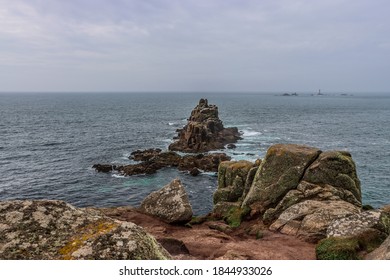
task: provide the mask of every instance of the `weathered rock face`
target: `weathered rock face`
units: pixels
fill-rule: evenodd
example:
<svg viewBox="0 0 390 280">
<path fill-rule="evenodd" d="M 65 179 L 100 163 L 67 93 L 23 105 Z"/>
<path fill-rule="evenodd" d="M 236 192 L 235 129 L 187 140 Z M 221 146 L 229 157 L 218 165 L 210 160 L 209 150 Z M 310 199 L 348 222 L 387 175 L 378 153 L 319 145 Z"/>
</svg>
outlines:
<svg viewBox="0 0 390 280">
<path fill-rule="evenodd" d="M 331 222 L 327 230 L 327 237 L 345 237 L 354 236 L 375 230 L 383 234 L 385 237 L 390 234 L 390 213 L 379 209 L 366 211 L 360 213 L 337 219 Z"/>
<path fill-rule="evenodd" d="M 270 230 L 279 231 L 284 234 L 295 235 L 307 241 L 315 242 L 325 237 L 327 229 L 330 223 L 335 219 L 355 213 L 359 213 L 360 209 L 352 204 L 341 200 L 329 201 L 306 200 L 295 204 L 285 210 L 270 227 Z"/>
<path fill-rule="evenodd" d="M 237 162 L 233 161 L 226 161 L 222 162 L 219 166 L 218 173 L 218 188 L 214 194 L 213 201 L 214 199 L 215 209 L 221 209 L 221 205 L 216 205 L 228 202 L 237 202 L 241 200 L 244 192 L 247 178 L 250 171 L 255 165 L 251 162 L 242 160 Z"/>
<path fill-rule="evenodd" d="M 214 105 L 209 105 L 207 99 L 201 99 L 196 107 L 192 111 L 187 123 L 183 129 L 178 130 L 178 140 L 169 146 L 169 150 L 187 152 L 205 152 L 218 149 L 223 149 L 225 144 L 233 143 L 240 139 L 240 134 L 237 128 L 225 128 L 218 116 L 218 107 Z"/>
<path fill-rule="evenodd" d="M 287 193 L 289 191 L 297 187 L 307 167 L 317 158 L 321 151 L 315 148 L 305 146 L 288 144 L 278 144 L 270 147 L 261 165 L 256 174 L 250 190 L 243 203 L 244 206 L 249 206 L 253 210 L 262 214 L 267 209 L 277 204 Z"/>
<path fill-rule="evenodd" d="M 168 223 L 184 223 L 190 221 L 193 215 L 192 208 L 189 202 L 188 196 L 179 179 L 176 179 L 161 189 L 157 191 L 153 192 L 146 197 L 141 204 L 140 209 L 143 212 L 155 216 L 164 221 Z"/>
<path fill-rule="evenodd" d="M 315 161 L 308 166 L 297 187 L 289 191 L 277 205 L 266 210 L 263 216 L 264 222 L 271 222 L 277 219 L 271 226 L 272 229 L 277 229 L 283 232 L 295 232 L 289 229 L 292 224 L 296 225 L 292 228 L 300 228 L 296 234 L 307 240 L 315 241 L 325 237 L 327 228 L 333 220 L 339 218 L 352 214 L 358 214 L 361 210 L 361 194 L 360 183 L 357 177 L 355 165 L 349 153 L 341 151 L 330 151 L 321 153 Z M 318 226 L 314 227 L 306 225 L 311 220 Z M 289 215 L 299 210 L 301 217 Z M 324 204 L 322 207 L 316 207 L 319 203 Z M 301 206 L 310 205 L 309 209 Z M 285 217 L 290 217 L 288 223 Z"/>
<path fill-rule="evenodd" d="M 108 172 L 117 171 L 127 176 L 143 174 L 152 174 L 165 167 L 176 167 L 182 171 L 190 171 L 194 172 L 194 169 L 202 170 L 206 172 L 217 172 L 218 168 L 220 162 L 230 160 L 230 157 L 223 153 L 198 154 L 181 156 L 175 152 L 170 151 L 168 152 L 163 152 L 159 149 L 149 149 L 142 151 L 138 150 L 132 153 L 130 158 L 136 161 L 143 161 L 139 163 L 121 166 L 105 164 L 96 164 L 92 166 L 98 171 L 106 173 Z"/>
<path fill-rule="evenodd" d="M 76 208 L 62 201 L 55 201 L 43 200 L 41 201 L 10 201 L 0 202 L 0 259 L 113 259 L 117 260 L 124 259 L 169 259 L 170 255 L 157 243 L 155 239 L 138 226 L 132 223 L 115 220 L 107 217 L 97 210 Z"/>
<path fill-rule="evenodd" d="M 353 161 L 350 153 L 343 151 L 328 151 L 320 154 L 316 161 L 306 170 L 303 180 L 317 185 L 330 185 L 339 190 L 343 190 L 348 196 L 352 194 L 357 201 L 351 203 L 357 204 L 357 206 L 361 206 L 361 193 L 360 182 L 357 176 L 355 163 Z"/>
<path fill-rule="evenodd" d="M 299 145 L 287 144 L 279 144 L 270 147 L 264 159 L 258 168 L 248 170 L 244 189 L 239 200 L 236 196 L 229 199 L 234 188 L 219 188 L 214 198 L 215 205 L 214 209 L 220 212 L 235 206 L 245 210 L 249 207 L 253 217 L 260 215 L 264 223 L 269 224 L 271 229 L 284 233 L 298 236 L 309 241 L 317 241 L 325 237 L 327 229 L 333 220 L 361 212 L 361 196 L 360 183 L 357 176 L 355 165 L 349 153 L 341 151 L 335 151 L 323 152 L 316 148 Z M 222 171 L 219 175 L 219 181 L 224 183 L 225 175 Z M 221 205 L 221 201 L 225 201 L 230 205 Z"/>
</svg>

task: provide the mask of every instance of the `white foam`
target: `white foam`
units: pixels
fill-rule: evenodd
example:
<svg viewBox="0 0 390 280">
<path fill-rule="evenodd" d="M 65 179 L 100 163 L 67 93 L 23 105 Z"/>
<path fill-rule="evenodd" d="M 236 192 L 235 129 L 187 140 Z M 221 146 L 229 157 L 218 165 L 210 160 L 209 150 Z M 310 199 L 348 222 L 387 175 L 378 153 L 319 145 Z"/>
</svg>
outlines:
<svg viewBox="0 0 390 280">
<path fill-rule="evenodd" d="M 125 178 L 125 176 L 124 175 L 116 174 L 112 174 L 112 177 L 117 178 Z"/>
<path fill-rule="evenodd" d="M 216 177 L 217 175 L 217 173 L 215 172 L 203 172 L 199 174 L 204 175 Z"/>
<path fill-rule="evenodd" d="M 245 130 L 242 130 L 244 138 L 245 137 L 252 137 L 257 136 L 262 134 L 262 133 L 257 131 L 249 130 L 243 129 Z"/>
</svg>

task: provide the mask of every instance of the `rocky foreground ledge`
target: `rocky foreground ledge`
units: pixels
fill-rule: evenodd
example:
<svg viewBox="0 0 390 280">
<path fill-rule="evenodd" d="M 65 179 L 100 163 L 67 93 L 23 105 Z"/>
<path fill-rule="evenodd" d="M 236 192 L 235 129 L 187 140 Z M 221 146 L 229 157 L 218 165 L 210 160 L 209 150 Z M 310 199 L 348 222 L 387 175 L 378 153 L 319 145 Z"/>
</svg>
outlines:
<svg viewBox="0 0 390 280">
<path fill-rule="evenodd" d="M 6 201 L 0 203 L 0 259 L 46 259 L 50 260 L 75 259 L 171 259 L 170 255 L 155 239 L 142 228 L 130 222 L 119 221 L 108 217 L 98 210 L 77 208 L 62 201 L 51 200 L 33 201 L 27 200 L 25 201 Z"/>
</svg>

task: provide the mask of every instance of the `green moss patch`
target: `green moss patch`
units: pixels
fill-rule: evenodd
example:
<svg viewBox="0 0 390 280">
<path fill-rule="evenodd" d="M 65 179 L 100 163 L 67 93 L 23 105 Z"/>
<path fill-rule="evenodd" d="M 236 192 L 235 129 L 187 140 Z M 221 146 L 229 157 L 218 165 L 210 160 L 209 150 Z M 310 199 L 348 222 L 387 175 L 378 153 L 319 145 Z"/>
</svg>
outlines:
<svg viewBox="0 0 390 280">
<path fill-rule="evenodd" d="M 373 229 L 372 230 L 368 230 L 356 236 L 350 237 L 332 237 L 321 240 L 316 247 L 316 255 L 317 259 L 322 260 L 356 260 L 361 259 L 362 253 L 366 252 L 370 252 L 379 247 L 386 238 L 386 234 L 377 230 Z"/>
<path fill-rule="evenodd" d="M 227 223 L 233 228 L 235 228 L 239 227 L 244 217 L 249 214 L 250 210 L 250 208 L 248 207 L 240 208 L 242 207 L 231 207 L 228 212 L 226 216 L 224 218 Z"/>
<path fill-rule="evenodd" d="M 317 259 L 322 260 L 355 260 L 359 259 L 357 252 L 359 251 L 359 245 L 358 240 L 351 238 L 344 238 L 332 237 L 320 241 L 316 248 L 316 255 Z"/>
</svg>

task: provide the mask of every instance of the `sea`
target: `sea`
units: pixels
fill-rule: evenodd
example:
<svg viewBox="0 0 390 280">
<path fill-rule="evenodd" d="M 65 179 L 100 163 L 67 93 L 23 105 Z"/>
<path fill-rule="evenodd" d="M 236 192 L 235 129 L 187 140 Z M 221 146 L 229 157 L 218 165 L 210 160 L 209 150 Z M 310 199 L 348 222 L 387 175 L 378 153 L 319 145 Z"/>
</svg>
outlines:
<svg viewBox="0 0 390 280">
<path fill-rule="evenodd" d="M 177 177 L 181 180 L 189 196 L 195 215 L 207 214 L 212 208 L 212 197 L 217 187 L 217 175 L 213 173 L 204 173 L 196 177 L 172 168 L 165 168 L 152 175 L 142 175 L 127 177 L 117 173 L 98 173 L 91 166 L 96 163 L 117 164 L 131 164 L 130 153 L 138 149 L 156 148 L 167 149 L 178 129 L 185 125 L 192 109 L 197 105 L 200 98 L 208 98 L 209 104 L 218 105 L 220 117 L 226 127 L 235 126 L 241 131 L 243 140 L 238 141 L 234 150 L 223 150 L 235 160 L 243 159 L 253 161 L 264 156 L 271 145 L 279 143 L 293 143 L 309 145 L 325 150 L 345 150 L 350 152 L 356 164 L 363 195 L 363 204 L 379 207 L 390 203 L 390 94 L 365 93 L 331 94 L 320 95 L 307 93 L 296 96 L 286 96 L 276 93 L 189 93 L 171 92 L 147 93 L 107 93 L 0 93 L 0 200 L 25 199 L 59 199 L 80 207 L 139 206 L 142 200 L 151 192 L 159 189 Z"/>
</svg>

